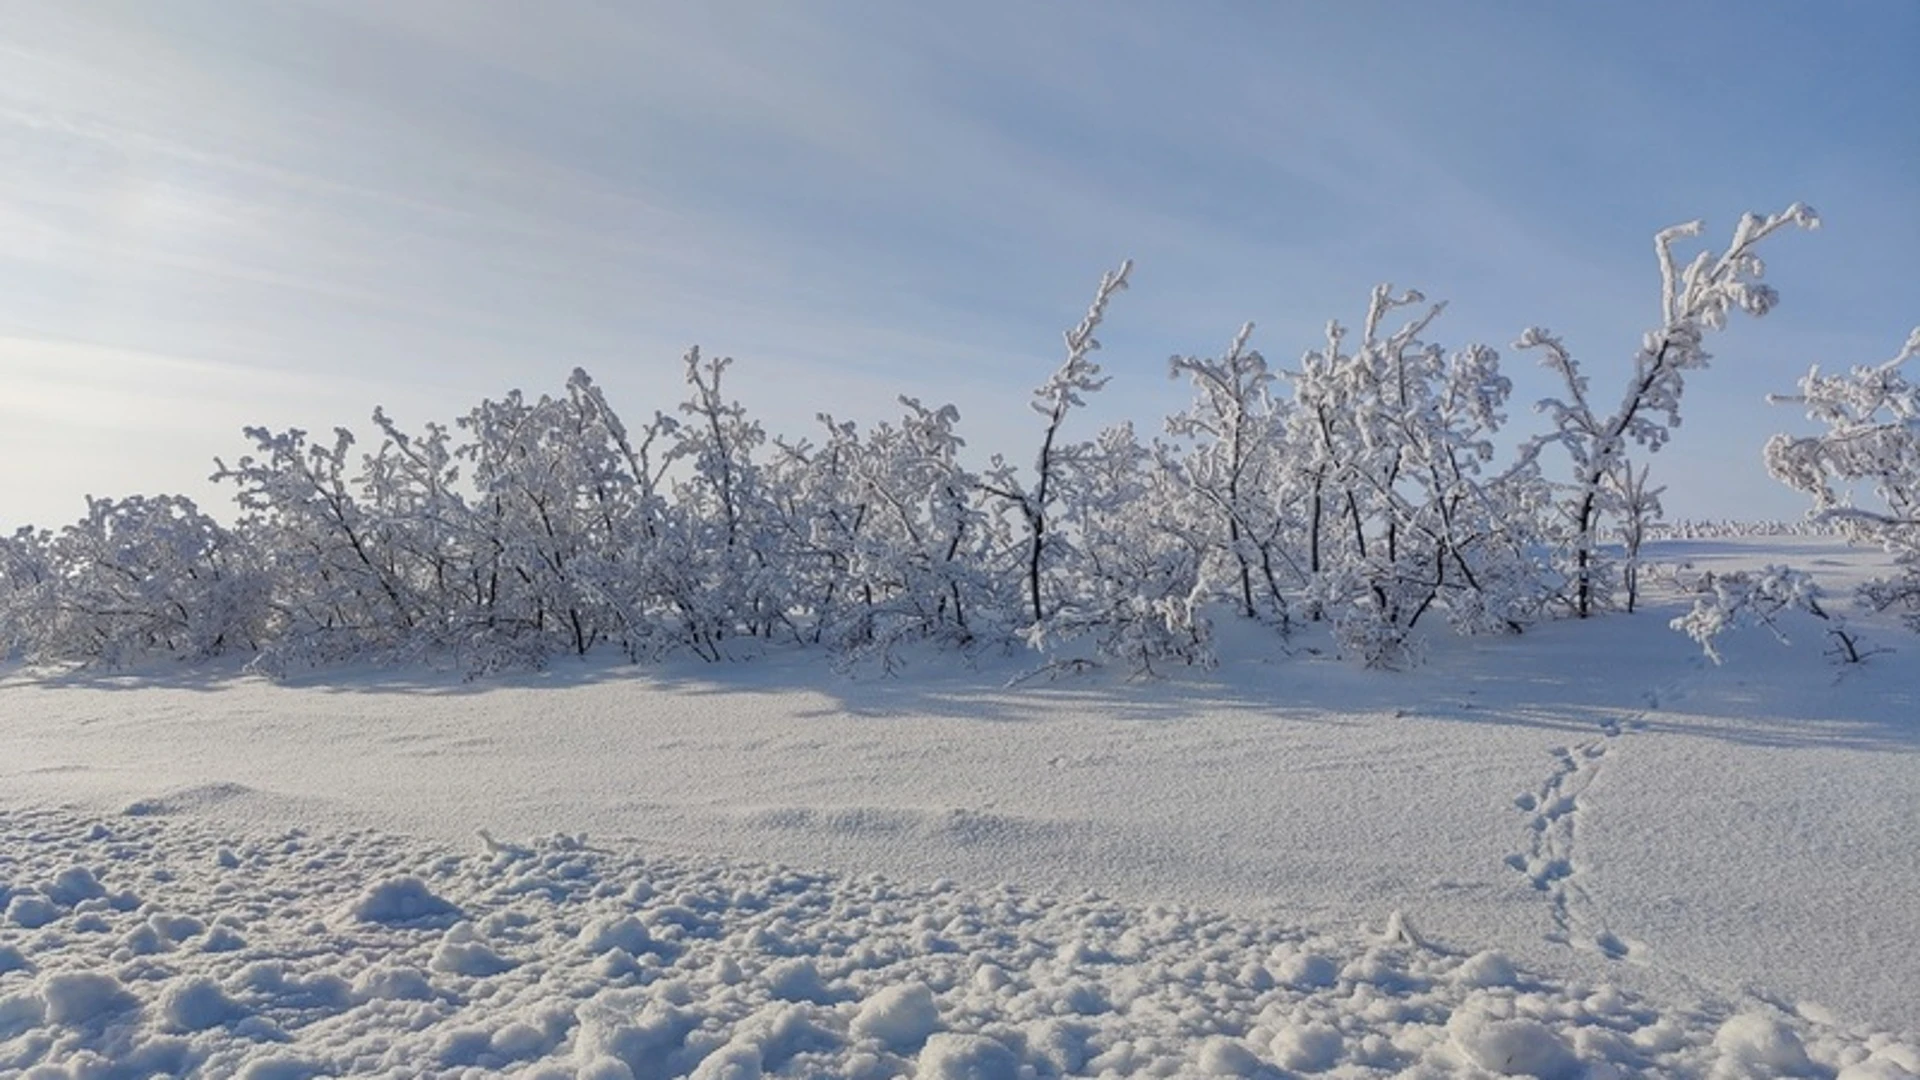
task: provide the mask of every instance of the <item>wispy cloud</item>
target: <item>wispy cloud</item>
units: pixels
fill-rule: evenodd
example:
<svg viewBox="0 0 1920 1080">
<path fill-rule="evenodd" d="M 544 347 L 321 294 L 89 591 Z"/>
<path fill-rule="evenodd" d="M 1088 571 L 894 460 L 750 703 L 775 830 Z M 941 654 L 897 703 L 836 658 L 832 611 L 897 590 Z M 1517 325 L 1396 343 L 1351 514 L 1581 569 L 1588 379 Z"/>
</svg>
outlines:
<svg viewBox="0 0 1920 1080">
<path fill-rule="evenodd" d="M 778 429 L 803 428 L 816 410 L 876 419 L 899 390 L 960 401 L 977 447 L 1019 438 L 1023 400 L 1101 269 L 1130 254 L 1140 271 L 1109 325 L 1107 416 L 1165 407 L 1164 356 L 1213 347 L 1248 317 L 1271 355 L 1288 358 L 1382 277 L 1454 298 L 1443 338 L 1505 341 L 1527 321 L 1565 329 L 1584 353 L 1625 355 L 1652 307 L 1646 236 L 1673 219 L 1734 214 L 1837 185 L 1851 205 L 1824 205 L 1843 244 L 1782 285 L 1809 300 L 1805 323 L 1784 314 L 1778 343 L 1819 337 L 1856 301 L 1894 323 L 1891 275 L 1919 237 L 1916 150 L 1884 135 L 1913 79 L 1883 72 L 1898 50 L 1848 19 L 1916 28 L 1898 4 L 1858 6 L 1822 24 L 1768 11 L 1730 27 L 1687 4 L 1431 11 L 1373 4 L 1168 9 L 1165 5 L 636 3 L 535 9 L 491 0 L 261 4 L 107 2 L 16 7 L 0 59 L 0 332 L 100 351 L 201 358 L 233 372 L 306 373 L 366 396 L 338 420 L 359 420 L 375 400 L 443 415 L 514 385 L 547 386 L 583 362 L 638 413 L 674 400 L 687 343 L 741 355 L 742 394 Z M 21 406 L 0 448 L 70 457 L 85 436 L 70 404 L 104 391 L 79 376 Z M 148 462 L 173 461 L 186 477 L 234 441 L 179 395 L 153 395 Z M 1844 46 L 1851 65 L 1828 101 L 1793 59 Z M 1776 345 L 1752 379 L 1789 384 L 1795 357 Z M 89 352 L 40 353 L 45 364 L 93 365 Z M 6 494 L 26 515 L 57 504 Z M 10 379 L 26 361 L 17 347 L 0 358 Z M 298 394 L 304 425 L 324 395 Z M 260 383 L 260 413 L 282 400 Z M 1876 226 L 1843 232 L 1849 213 Z"/>
</svg>

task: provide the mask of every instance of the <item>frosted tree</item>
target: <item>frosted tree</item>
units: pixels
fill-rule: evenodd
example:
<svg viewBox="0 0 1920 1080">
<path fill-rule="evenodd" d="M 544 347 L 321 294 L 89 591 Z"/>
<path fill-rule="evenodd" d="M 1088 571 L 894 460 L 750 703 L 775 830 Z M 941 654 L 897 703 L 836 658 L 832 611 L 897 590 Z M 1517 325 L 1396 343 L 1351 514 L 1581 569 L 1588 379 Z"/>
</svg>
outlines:
<svg viewBox="0 0 1920 1080">
<path fill-rule="evenodd" d="M 679 407 L 683 417 L 666 448 L 666 461 L 687 465 L 685 478 L 672 485 L 668 545 L 660 562 L 666 597 L 678 621 L 683 642 L 707 659 L 722 659 L 725 639 L 739 635 L 768 636 L 788 625 L 785 604 L 779 599 L 776 542 L 763 471 L 754 453 L 767 440 L 763 428 L 724 392 L 723 380 L 732 358 L 703 359 L 697 347 L 685 355 L 685 379 L 693 392 Z"/>
<path fill-rule="evenodd" d="M 1625 590 L 1625 609 L 1629 614 L 1636 610 L 1640 591 L 1642 549 L 1665 512 L 1661 499 L 1665 487 L 1650 484 L 1651 467 L 1645 463 L 1637 467 L 1629 460 L 1623 460 L 1609 479 L 1612 505 L 1617 507 L 1620 540 L 1623 548 L 1622 579 Z"/>
<path fill-rule="evenodd" d="M 1210 592 L 1202 568 L 1210 546 L 1206 537 L 1188 528 L 1177 481 L 1166 471 L 1149 467 L 1153 455 L 1139 443 L 1130 424 L 1106 428 L 1090 446 L 1064 460 L 1061 484 L 1071 495 L 1063 501 L 1060 526 L 1074 538 L 1070 558 L 1061 561 L 1061 602 L 1045 625 L 1045 637 L 1033 636 L 1035 643 L 1053 646 L 1078 638 L 1089 639 L 1099 656 L 1125 663 L 1135 675 L 1151 675 L 1163 664 L 1212 665 L 1211 625 L 1200 609 Z"/>
<path fill-rule="evenodd" d="M 811 455 L 813 524 L 802 552 L 827 552 L 826 566 L 843 569 L 810 593 L 827 592 L 839 605 L 838 633 L 828 635 L 849 660 L 872 656 L 889 665 L 899 644 L 926 640 L 960 647 L 1003 635 L 1008 603 L 990 569 L 992 554 L 1009 546 L 978 502 L 978 478 L 959 463 L 958 410 L 947 404 L 933 409 L 910 397 L 902 397 L 906 412 L 897 423 L 881 423 L 862 441 L 849 425 L 828 421 L 829 439 Z M 784 505 L 793 486 L 783 481 L 777 485 Z"/>
<path fill-rule="evenodd" d="M 1424 297 L 1412 289 L 1396 297 L 1384 284 L 1374 289 L 1358 342 L 1349 344 L 1349 330 L 1337 321 L 1328 322 L 1324 347 L 1304 353 L 1298 370 L 1287 373 L 1293 396 L 1289 434 L 1305 489 L 1309 611 L 1317 618 L 1330 613 L 1345 619 L 1364 601 L 1373 620 L 1400 621 L 1399 605 L 1386 586 L 1399 555 L 1400 523 L 1392 505 L 1394 489 L 1404 466 L 1402 433 L 1389 413 L 1398 406 L 1392 397 L 1411 389 L 1408 365 L 1413 355 L 1429 349 L 1419 338 L 1443 307 L 1435 304 L 1384 335 L 1382 323 L 1394 309 L 1424 304 Z"/>
<path fill-rule="evenodd" d="M 994 531 L 991 517 L 978 502 L 980 478 L 961 463 L 959 455 L 965 443 L 955 430 L 961 414 L 950 404 L 930 408 L 914 397 L 899 398 L 906 411 L 896 428 L 878 430 L 862 463 L 862 478 L 874 498 L 882 521 L 889 521 L 896 538 L 890 549 L 901 562 L 898 573 L 911 605 L 902 619 L 918 633 L 964 645 L 1003 632 L 1012 603 L 991 572 L 992 553 L 1007 547 L 1008 539 Z"/>
<path fill-rule="evenodd" d="M 1816 365 L 1800 382 L 1798 394 L 1775 397 L 1776 402 L 1796 404 L 1826 430 L 1809 436 L 1775 435 L 1765 447 L 1765 459 L 1772 476 L 1813 499 L 1812 517 L 1833 525 L 1854 541 L 1879 546 L 1895 559 L 1897 575 L 1866 583 L 1861 597 L 1875 609 L 1900 611 L 1908 625 L 1920 631 L 1920 385 L 1911 379 L 1906 365 L 1920 354 L 1920 328 L 1916 328 L 1893 358 L 1879 365 L 1855 367 L 1845 375 L 1823 375 Z"/>
<path fill-rule="evenodd" d="M 364 515 L 365 544 L 381 553 L 397 580 L 405 582 L 419 615 L 421 636 L 441 645 L 458 636 L 460 625 L 480 600 L 472 558 L 475 536 L 473 511 L 457 489 L 460 479 L 450 430 L 444 425 L 428 423 L 422 435 L 410 435 L 377 406 L 372 420 L 384 437 L 379 449 L 365 457 L 354 488 Z"/>
<path fill-rule="evenodd" d="M 956 410 L 903 397 L 904 415 L 868 429 L 825 416 L 814 441 L 770 438 L 724 387 L 731 360 L 685 355 L 686 401 L 631 432 L 587 373 L 575 369 L 562 394 L 485 400 L 451 423 L 407 429 L 377 409 L 378 446 L 360 454 L 349 430 L 312 444 L 304 432 L 247 428 L 254 450 L 215 475 L 235 488 L 242 520 L 222 531 L 184 501 L 99 500 L 86 521 L 57 535 L 27 530 L 0 542 L 0 633 L 9 649 L 94 655 L 187 655 L 257 642 L 268 671 L 348 660 L 402 661 L 450 656 L 475 669 L 543 664 L 550 656 L 616 646 L 634 660 L 684 648 L 715 661 L 786 640 L 888 663 L 907 641 L 965 648 L 1023 638 L 1040 651 L 1077 641 L 1140 672 L 1211 660 L 1209 614 L 1227 608 L 1286 631 L 1297 619 L 1330 620 L 1343 651 L 1374 665 L 1400 662 L 1429 615 L 1465 632 L 1518 630 L 1556 597 L 1583 615 L 1613 599 L 1615 561 L 1601 558 L 1598 536 L 1624 540 L 1627 605 L 1635 603 L 1639 548 L 1660 513 L 1659 490 L 1629 447 L 1659 448 L 1677 423 L 1685 374 L 1707 363 L 1701 341 L 1736 309 L 1763 315 L 1776 302 L 1753 248 L 1776 230 L 1815 219 L 1798 205 L 1773 218 L 1746 217 L 1725 250 L 1679 264 L 1671 249 L 1698 225 L 1661 232 L 1662 324 L 1646 338 L 1621 406 L 1605 415 L 1590 406 L 1587 379 L 1558 338 L 1535 328 L 1522 337 L 1566 383 L 1566 395 L 1542 404 L 1554 425 L 1500 470 L 1493 463 L 1511 387 L 1492 348 L 1446 350 L 1426 338 L 1443 306 L 1381 285 L 1354 332 L 1336 323 L 1293 372 L 1271 369 L 1243 327 L 1220 356 L 1170 358 L 1192 396 L 1151 446 L 1123 424 L 1089 439 L 1069 438 L 1068 420 L 1104 384 L 1095 335 L 1132 265 L 1104 274 L 1084 317 L 1064 335 L 1065 357 L 1030 401 L 1044 423 L 1030 470 L 996 457 L 979 473 L 961 463 Z M 1897 551 L 1907 577 L 1877 584 L 1871 599 L 1920 619 L 1914 568 L 1911 387 L 1898 372 L 1900 360 L 1842 381 L 1810 376 L 1799 399 L 1834 428 L 1826 438 L 1778 441 L 1769 456 L 1781 477 L 1815 495 L 1820 513 Z M 1541 478 L 1541 450 L 1553 444 L 1569 452 L 1574 477 L 1556 490 Z M 176 608 L 132 586 L 141 574 L 186 598 Z M 1853 497 L 1877 483 L 1886 511 L 1855 507 Z"/>
<path fill-rule="evenodd" d="M 1023 571 L 1028 612 L 1035 628 L 1045 623 L 1049 608 L 1042 580 L 1050 546 L 1056 539 L 1049 535 L 1049 514 L 1058 495 L 1059 478 L 1069 459 L 1085 448 L 1064 446 L 1059 439 L 1068 414 L 1085 403 L 1083 395 L 1100 390 L 1108 382 L 1091 356 L 1100 346 L 1093 334 L 1103 320 L 1111 296 L 1126 287 L 1132 260 L 1124 260 L 1116 270 L 1104 274 L 1085 318 L 1065 335 L 1066 358 L 1052 376 L 1034 392 L 1033 409 L 1046 419 L 1041 443 L 1036 456 L 1030 488 L 1020 480 L 1014 467 L 996 455 L 983 483 L 983 488 L 1017 510 L 1025 527 Z"/>
<path fill-rule="evenodd" d="M 354 496 L 355 478 L 348 465 L 354 438 L 349 430 L 337 427 L 332 445 L 310 444 L 300 428 L 277 433 L 262 427 L 248 427 L 245 433 L 255 441 L 256 453 L 243 456 L 231 468 L 217 459 L 213 479 L 237 486 L 236 500 L 244 512 L 239 531 L 258 552 L 272 582 L 272 631 L 261 662 L 268 671 L 338 661 L 370 653 L 391 657 L 409 653 L 420 643 L 415 631 L 423 611 L 392 552 L 379 544 L 379 524 Z"/>
<path fill-rule="evenodd" d="M 1219 358 L 1176 356 L 1169 359 L 1170 378 L 1187 377 L 1195 395 L 1189 407 L 1167 418 L 1167 433 L 1190 444 L 1185 453 L 1162 452 L 1158 468 L 1191 497 L 1193 515 L 1213 524 L 1212 535 L 1199 538 L 1211 558 L 1223 560 L 1235 604 L 1244 617 L 1262 619 L 1285 629 L 1291 613 L 1285 593 L 1304 584 L 1308 576 L 1287 547 L 1295 527 L 1297 492 L 1288 489 L 1288 448 L 1284 404 L 1272 394 L 1276 378 L 1259 352 L 1247 346 L 1254 325 L 1245 323 Z"/>
<path fill-rule="evenodd" d="M 133 497 L 123 499 L 89 498 L 87 516 L 53 536 L 42 550 L 43 587 L 35 592 L 36 609 L 16 627 L 24 653 L 35 661 L 73 661 L 121 666 L 152 660 L 200 661 L 230 651 L 251 651 L 265 626 L 265 584 L 236 538 L 182 496 Z"/>
<path fill-rule="evenodd" d="M 54 608 L 55 573 L 51 556 L 52 535 L 44 529 L 21 527 L 10 536 L 0 537 L 0 660 L 32 652 L 46 614 Z"/>
<path fill-rule="evenodd" d="M 826 435 L 821 445 L 774 436 L 775 457 L 765 468 L 771 522 L 780 539 L 781 590 L 797 636 L 815 645 L 831 638 L 837 645 L 843 635 L 864 636 L 861 607 L 871 609 L 876 585 L 864 575 L 861 556 L 870 543 L 865 534 L 871 509 L 853 477 L 854 461 L 863 450 L 857 424 L 817 415 Z M 865 602 L 849 601 L 849 594 L 859 594 Z"/>
<path fill-rule="evenodd" d="M 1674 242 L 1701 234 L 1701 221 L 1670 227 L 1655 235 L 1655 248 L 1662 276 L 1661 325 L 1644 337 L 1620 404 L 1610 412 L 1600 412 L 1593 402 L 1588 379 L 1561 340 L 1538 326 L 1524 331 L 1515 347 L 1541 351 L 1543 365 L 1556 372 L 1566 387 L 1566 397 L 1543 400 L 1537 407 L 1551 418 L 1555 431 L 1546 441 L 1561 443 L 1572 457 L 1574 475 L 1562 513 L 1573 611 L 1584 618 L 1606 600 L 1598 551 L 1601 519 L 1608 506 L 1609 478 L 1619 474 L 1631 444 L 1656 453 L 1680 423 L 1680 404 L 1686 373 L 1706 367 L 1711 357 L 1702 346 L 1707 332 L 1723 328 L 1733 310 L 1763 317 L 1777 304 L 1777 292 L 1762 281 L 1765 265 L 1754 250 L 1761 241 L 1789 226 L 1816 228 L 1819 220 L 1810 208 L 1796 204 L 1773 216 L 1744 215 L 1723 252 L 1703 251 L 1682 267 L 1674 258 Z"/>
<path fill-rule="evenodd" d="M 648 481 L 634 471 L 647 465 L 637 460 L 625 430 L 585 371 L 573 371 L 564 396 L 527 401 L 519 391 L 480 404 L 457 422 L 470 441 L 454 452 L 471 463 L 476 497 L 471 529 L 474 552 L 471 569 L 477 607 L 466 632 L 471 647 L 492 651 L 512 644 L 534 663 L 555 647 L 584 656 L 602 641 L 619 640 L 632 652 L 649 630 L 638 595 L 641 563 L 651 552 L 645 537 L 654 508 L 646 497 Z"/>
<path fill-rule="evenodd" d="M 1534 616 L 1539 602 L 1539 567 L 1531 556 L 1533 511 L 1543 495 L 1536 474 L 1522 466 L 1490 477 L 1483 472 L 1495 456 L 1494 437 L 1506 421 L 1504 407 L 1512 388 L 1493 349 L 1474 344 L 1451 354 L 1431 345 L 1394 354 L 1391 383 L 1383 391 L 1385 426 L 1400 448 L 1383 501 L 1389 512 L 1387 553 L 1410 629 L 1425 611 L 1438 607 L 1461 632 L 1516 631 Z"/>
<path fill-rule="evenodd" d="M 1441 609 L 1460 630 L 1517 629 L 1537 605 L 1538 571 L 1527 551 L 1538 478 L 1524 463 L 1494 477 L 1482 477 L 1512 384 L 1500 374 L 1498 353 L 1477 345 L 1451 354 L 1421 338 L 1443 308 L 1414 291 L 1396 295 L 1385 285 L 1375 288 L 1357 341 L 1337 322 L 1328 325 L 1326 345 L 1303 356 L 1299 371 L 1287 373 L 1295 394 L 1287 415 L 1289 454 L 1305 511 L 1306 608 L 1314 617 L 1331 616 L 1344 649 L 1372 664 L 1398 663 L 1412 631 L 1428 612 Z M 1389 314 L 1407 306 L 1418 310 L 1395 329 L 1385 328 Z"/>
</svg>

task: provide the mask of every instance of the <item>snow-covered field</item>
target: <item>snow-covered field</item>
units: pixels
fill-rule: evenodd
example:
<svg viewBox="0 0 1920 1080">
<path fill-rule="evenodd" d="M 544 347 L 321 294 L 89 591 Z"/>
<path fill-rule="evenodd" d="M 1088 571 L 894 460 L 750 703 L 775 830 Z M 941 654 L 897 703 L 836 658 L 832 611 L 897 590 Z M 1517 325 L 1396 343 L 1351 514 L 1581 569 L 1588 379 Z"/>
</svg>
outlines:
<svg viewBox="0 0 1920 1080">
<path fill-rule="evenodd" d="M 1137 684 L 1102 674 L 1005 686 L 1020 661 L 929 661 L 895 676 L 836 674 L 804 655 L 734 665 L 600 666 L 476 681 L 423 672 L 330 672 L 278 684 L 228 673 L 8 677 L 0 697 L 0 1074 L 64 1076 L 676 1076 L 1661 1075 L 1904 1077 L 1920 1066 L 1920 641 L 1886 628 L 1872 639 L 1900 650 L 1843 673 L 1826 662 L 1812 624 L 1790 624 L 1791 648 L 1757 631 L 1732 635 L 1717 668 L 1666 626 L 1675 602 L 1634 615 L 1547 625 L 1515 638 L 1434 641 L 1425 667 L 1385 674 L 1247 637 L 1223 643 L 1221 669 Z M 1818 538 L 1667 542 L 1656 554 L 1709 567 L 1788 561 L 1843 582 L 1871 560 Z"/>
</svg>

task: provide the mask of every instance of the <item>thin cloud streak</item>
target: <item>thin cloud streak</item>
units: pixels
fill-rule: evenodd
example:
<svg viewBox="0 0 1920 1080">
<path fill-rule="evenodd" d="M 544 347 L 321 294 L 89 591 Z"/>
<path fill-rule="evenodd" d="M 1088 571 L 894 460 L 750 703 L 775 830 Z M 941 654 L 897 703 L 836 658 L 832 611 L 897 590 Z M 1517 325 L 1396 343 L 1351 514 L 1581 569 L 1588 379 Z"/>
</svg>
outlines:
<svg viewBox="0 0 1920 1080">
<path fill-rule="evenodd" d="M 20 6 L 0 109 L 0 330 L 281 372 L 315 371 L 360 384 L 370 397 L 335 421 L 362 423 L 375 400 L 444 417 L 517 384 L 537 393 L 583 362 L 636 414 L 676 400 L 685 345 L 740 355 L 741 393 L 775 431 L 800 432 L 818 411 L 879 420 L 897 392 L 961 401 L 976 449 L 1020 448 L 1025 400 L 1101 269 L 1130 254 L 1141 268 L 1104 335 L 1115 383 L 1089 417 L 1150 419 L 1176 405 L 1164 356 L 1217 347 L 1243 319 L 1259 321 L 1258 343 L 1282 362 L 1313 342 L 1326 317 L 1352 319 L 1376 279 L 1454 299 L 1440 339 L 1503 344 L 1530 321 L 1563 330 L 1603 383 L 1645 328 L 1655 288 L 1645 237 L 1679 217 L 1708 216 L 1717 230 L 1770 203 L 1805 158 L 1848 160 L 1848 204 L 1821 206 L 1836 223 L 1854 214 L 1880 224 L 1830 256 L 1799 242 L 1778 255 L 1788 305 L 1760 334 L 1727 339 L 1757 357 L 1737 395 L 1791 385 L 1794 344 L 1843 331 L 1869 338 L 1911 314 L 1838 315 L 1851 295 L 1886 306 L 1884 277 L 1849 279 L 1846 264 L 1886 268 L 1915 231 L 1914 152 L 1851 132 L 1795 131 L 1743 150 L 1760 121 L 1731 114 L 1697 140 L 1722 158 L 1649 171 L 1643 149 L 1682 136 L 1665 46 L 1643 55 L 1621 36 L 1654 21 L 1709 36 L 1715 19 L 1693 9 L 1429 14 L 1366 5 L 1182 12 L 1125 3 L 1088 11 L 988 2 L 962 10 L 844 4 L 571 6 L 534 18 L 524 6 L 483 2 L 227 4 Z M 1798 512 L 1759 472 L 1733 484 L 1674 478 L 1679 512 L 1736 513 L 1719 492 L 1766 493 L 1757 512 Z M 162 423 L 141 457 L 199 464 L 238 436 Z M 60 459 L 80 436 L 53 420 L 0 437 L 0 450 Z M 1700 403 L 1708 434 L 1752 426 L 1754 407 Z M 78 505 L 4 494 L 0 514 L 56 519 Z"/>
</svg>

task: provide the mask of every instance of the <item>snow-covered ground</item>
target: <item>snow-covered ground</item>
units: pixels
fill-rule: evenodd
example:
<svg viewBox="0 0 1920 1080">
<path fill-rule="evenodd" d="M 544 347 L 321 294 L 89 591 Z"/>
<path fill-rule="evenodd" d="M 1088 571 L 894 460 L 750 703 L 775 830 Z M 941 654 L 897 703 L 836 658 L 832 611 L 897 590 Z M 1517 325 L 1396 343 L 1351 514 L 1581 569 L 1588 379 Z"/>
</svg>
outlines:
<svg viewBox="0 0 1920 1080">
<path fill-rule="evenodd" d="M 801 655 L 735 665 L 599 666 L 469 682 L 449 674 L 332 672 L 277 684 L 229 673 L 7 678 L 0 692 L 0 1073 L 52 1066 L 47 1076 L 346 1075 L 712 1076 L 1545 1075 L 1907 1076 L 1920 1068 L 1920 643 L 1889 628 L 1872 637 L 1899 650 L 1842 673 L 1823 660 L 1817 627 L 1790 623 L 1791 648 L 1753 631 L 1725 641 L 1719 668 L 1665 626 L 1671 602 L 1635 615 L 1548 625 L 1516 638 L 1435 641 L 1423 668 L 1381 674 L 1244 635 L 1224 644 L 1221 669 L 1139 684 L 1104 675 L 1005 684 L 1015 661 L 844 677 Z M 1659 555 L 1730 567 L 1784 560 L 1843 581 L 1871 561 L 1823 539 L 1670 541 Z"/>
</svg>

